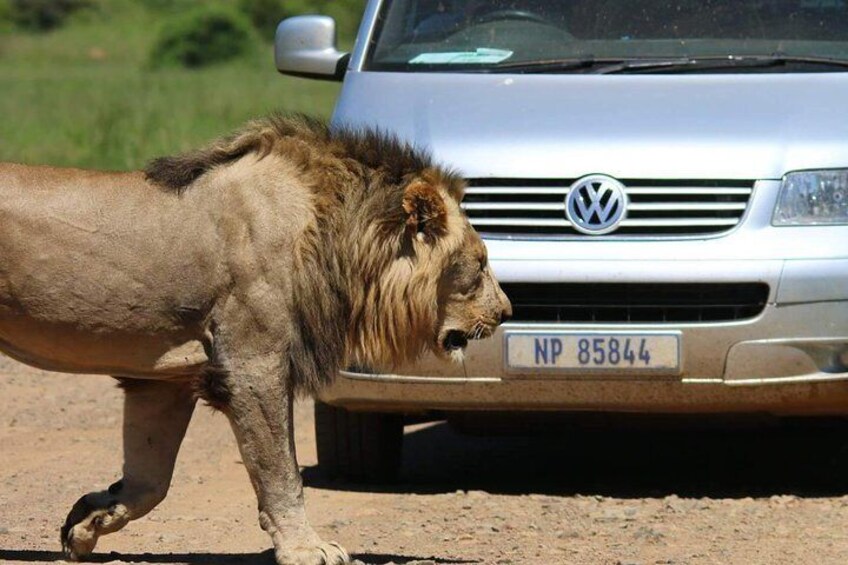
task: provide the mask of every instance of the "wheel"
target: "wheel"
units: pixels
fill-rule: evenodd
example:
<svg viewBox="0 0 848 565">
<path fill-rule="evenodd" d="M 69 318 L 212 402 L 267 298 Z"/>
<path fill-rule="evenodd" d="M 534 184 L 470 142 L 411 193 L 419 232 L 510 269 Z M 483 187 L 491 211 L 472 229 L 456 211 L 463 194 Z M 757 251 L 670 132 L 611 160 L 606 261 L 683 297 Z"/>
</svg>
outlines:
<svg viewBox="0 0 848 565">
<path fill-rule="evenodd" d="M 354 412 L 315 401 L 315 429 L 319 469 L 325 477 L 367 483 L 379 483 L 390 482 L 396 479 L 400 467 L 403 438 L 403 415 L 397 414 Z"/>
</svg>

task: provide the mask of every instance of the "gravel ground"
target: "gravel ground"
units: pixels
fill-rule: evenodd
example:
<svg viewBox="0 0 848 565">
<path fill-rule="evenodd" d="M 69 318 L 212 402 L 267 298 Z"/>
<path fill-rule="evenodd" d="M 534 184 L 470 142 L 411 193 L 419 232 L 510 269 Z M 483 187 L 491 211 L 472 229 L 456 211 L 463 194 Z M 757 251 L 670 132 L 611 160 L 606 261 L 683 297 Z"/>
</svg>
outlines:
<svg viewBox="0 0 848 565">
<path fill-rule="evenodd" d="M 485 438 L 461 436 L 442 423 L 407 427 L 402 481 L 379 489 L 324 481 L 317 471 L 310 402 L 297 406 L 298 448 L 305 479 L 307 507 L 312 523 L 323 537 L 339 541 L 364 564 L 435 564 L 848 564 L 848 491 L 845 424 L 831 421 L 773 429 L 636 429 L 628 427 L 569 430 L 556 428 L 545 435 L 526 438 Z M 83 492 L 108 485 L 120 475 L 121 394 L 109 378 L 41 373 L 0 357 L 0 563 L 59 563 L 58 530 L 69 508 Z M 93 560 L 98 563 L 205 564 L 271 564 L 270 541 L 257 525 L 254 497 L 225 417 L 204 407 L 197 411 L 182 449 L 169 498 L 157 509 L 118 534 L 102 538 Z"/>
</svg>

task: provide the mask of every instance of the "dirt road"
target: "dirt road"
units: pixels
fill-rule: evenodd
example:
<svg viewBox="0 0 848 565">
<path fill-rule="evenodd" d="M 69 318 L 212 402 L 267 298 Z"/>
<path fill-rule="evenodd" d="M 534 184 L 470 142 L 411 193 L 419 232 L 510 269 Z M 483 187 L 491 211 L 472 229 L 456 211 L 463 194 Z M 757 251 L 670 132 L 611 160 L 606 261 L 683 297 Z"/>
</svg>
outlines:
<svg viewBox="0 0 848 565">
<path fill-rule="evenodd" d="M 848 428 L 843 423 L 767 431 L 602 431 L 554 434 L 535 438 L 471 438 L 457 435 L 442 423 L 407 428 L 402 482 L 379 490 L 323 481 L 316 467 L 310 404 L 302 402 L 297 411 L 299 457 L 304 470 L 308 514 L 323 537 L 339 541 L 365 564 L 438 564 L 848 564 L 848 466 L 844 465 Z M 44 374 L 0 357 L 0 563 L 58 563 L 58 530 L 69 508 L 83 492 L 107 486 L 120 475 L 121 394 L 110 378 Z M 180 455 L 170 496 L 153 514 L 100 541 L 95 563 L 203 564 L 271 564 L 270 541 L 257 525 L 255 500 L 225 417 L 199 406 Z"/>
</svg>

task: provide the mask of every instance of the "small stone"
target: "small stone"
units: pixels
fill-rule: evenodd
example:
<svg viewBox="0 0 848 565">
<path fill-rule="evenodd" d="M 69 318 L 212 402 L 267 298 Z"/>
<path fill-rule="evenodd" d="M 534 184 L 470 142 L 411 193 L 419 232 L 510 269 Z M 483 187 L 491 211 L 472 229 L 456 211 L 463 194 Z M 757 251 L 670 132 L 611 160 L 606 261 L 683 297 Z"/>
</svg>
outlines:
<svg viewBox="0 0 848 565">
<path fill-rule="evenodd" d="M 648 526 L 642 526 L 635 531 L 633 535 L 635 539 L 642 539 L 646 540 L 650 542 L 656 542 L 660 541 L 664 537 L 665 537 L 663 533 L 655 528 Z"/>
<path fill-rule="evenodd" d="M 769 498 L 769 502 L 771 506 L 775 506 L 780 507 L 790 505 L 797 501 L 797 497 L 790 495 L 774 495 Z"/>
<path fill-rule="evenodd" d="M 637 509 L 633 507 L 624 507 L 620 508 L 607 508 L 600 512 L 593 513 L 592 517 L 595 521 L 600 522 L 631 521 L 636 521 L 638 512 Z"/>
<path fill-rule="evenodd" d="M 329 525 L 329 527 L 336 529 L 341 528 L 343 527 L 351 524 L 351 520 L 341 519 L 336 519 L 334 520 Z"/>
<path fill-rule="evenodd" d="M 677 513 L 684 513 L 693 509 L 695 503 L 691 500 L 682 499 L 675 495 L 669 495 L 663 499 L 664 507 L 667 510 Z"/>
</svg>

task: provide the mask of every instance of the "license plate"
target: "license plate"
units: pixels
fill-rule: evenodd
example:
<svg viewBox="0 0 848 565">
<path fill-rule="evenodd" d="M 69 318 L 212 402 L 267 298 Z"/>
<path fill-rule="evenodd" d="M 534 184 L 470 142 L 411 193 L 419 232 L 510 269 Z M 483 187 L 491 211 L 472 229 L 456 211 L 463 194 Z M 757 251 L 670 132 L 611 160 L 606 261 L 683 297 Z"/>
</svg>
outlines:
<svg viewBox="0 0 848 565">
<path fill-rule="evenodd" d="M 567 372 L 642 373 L 648 372 L 667 373 L 678 373 L 680 369 L 680 335 L 675 333 L 616 333 L 594 332 L 560 332 L 542 333 L 517 331 L 505 333 L 506 364 L 508 369 L 518 371 L 530 369 L 537 370 L 551 370 Z"/>
</svg>

